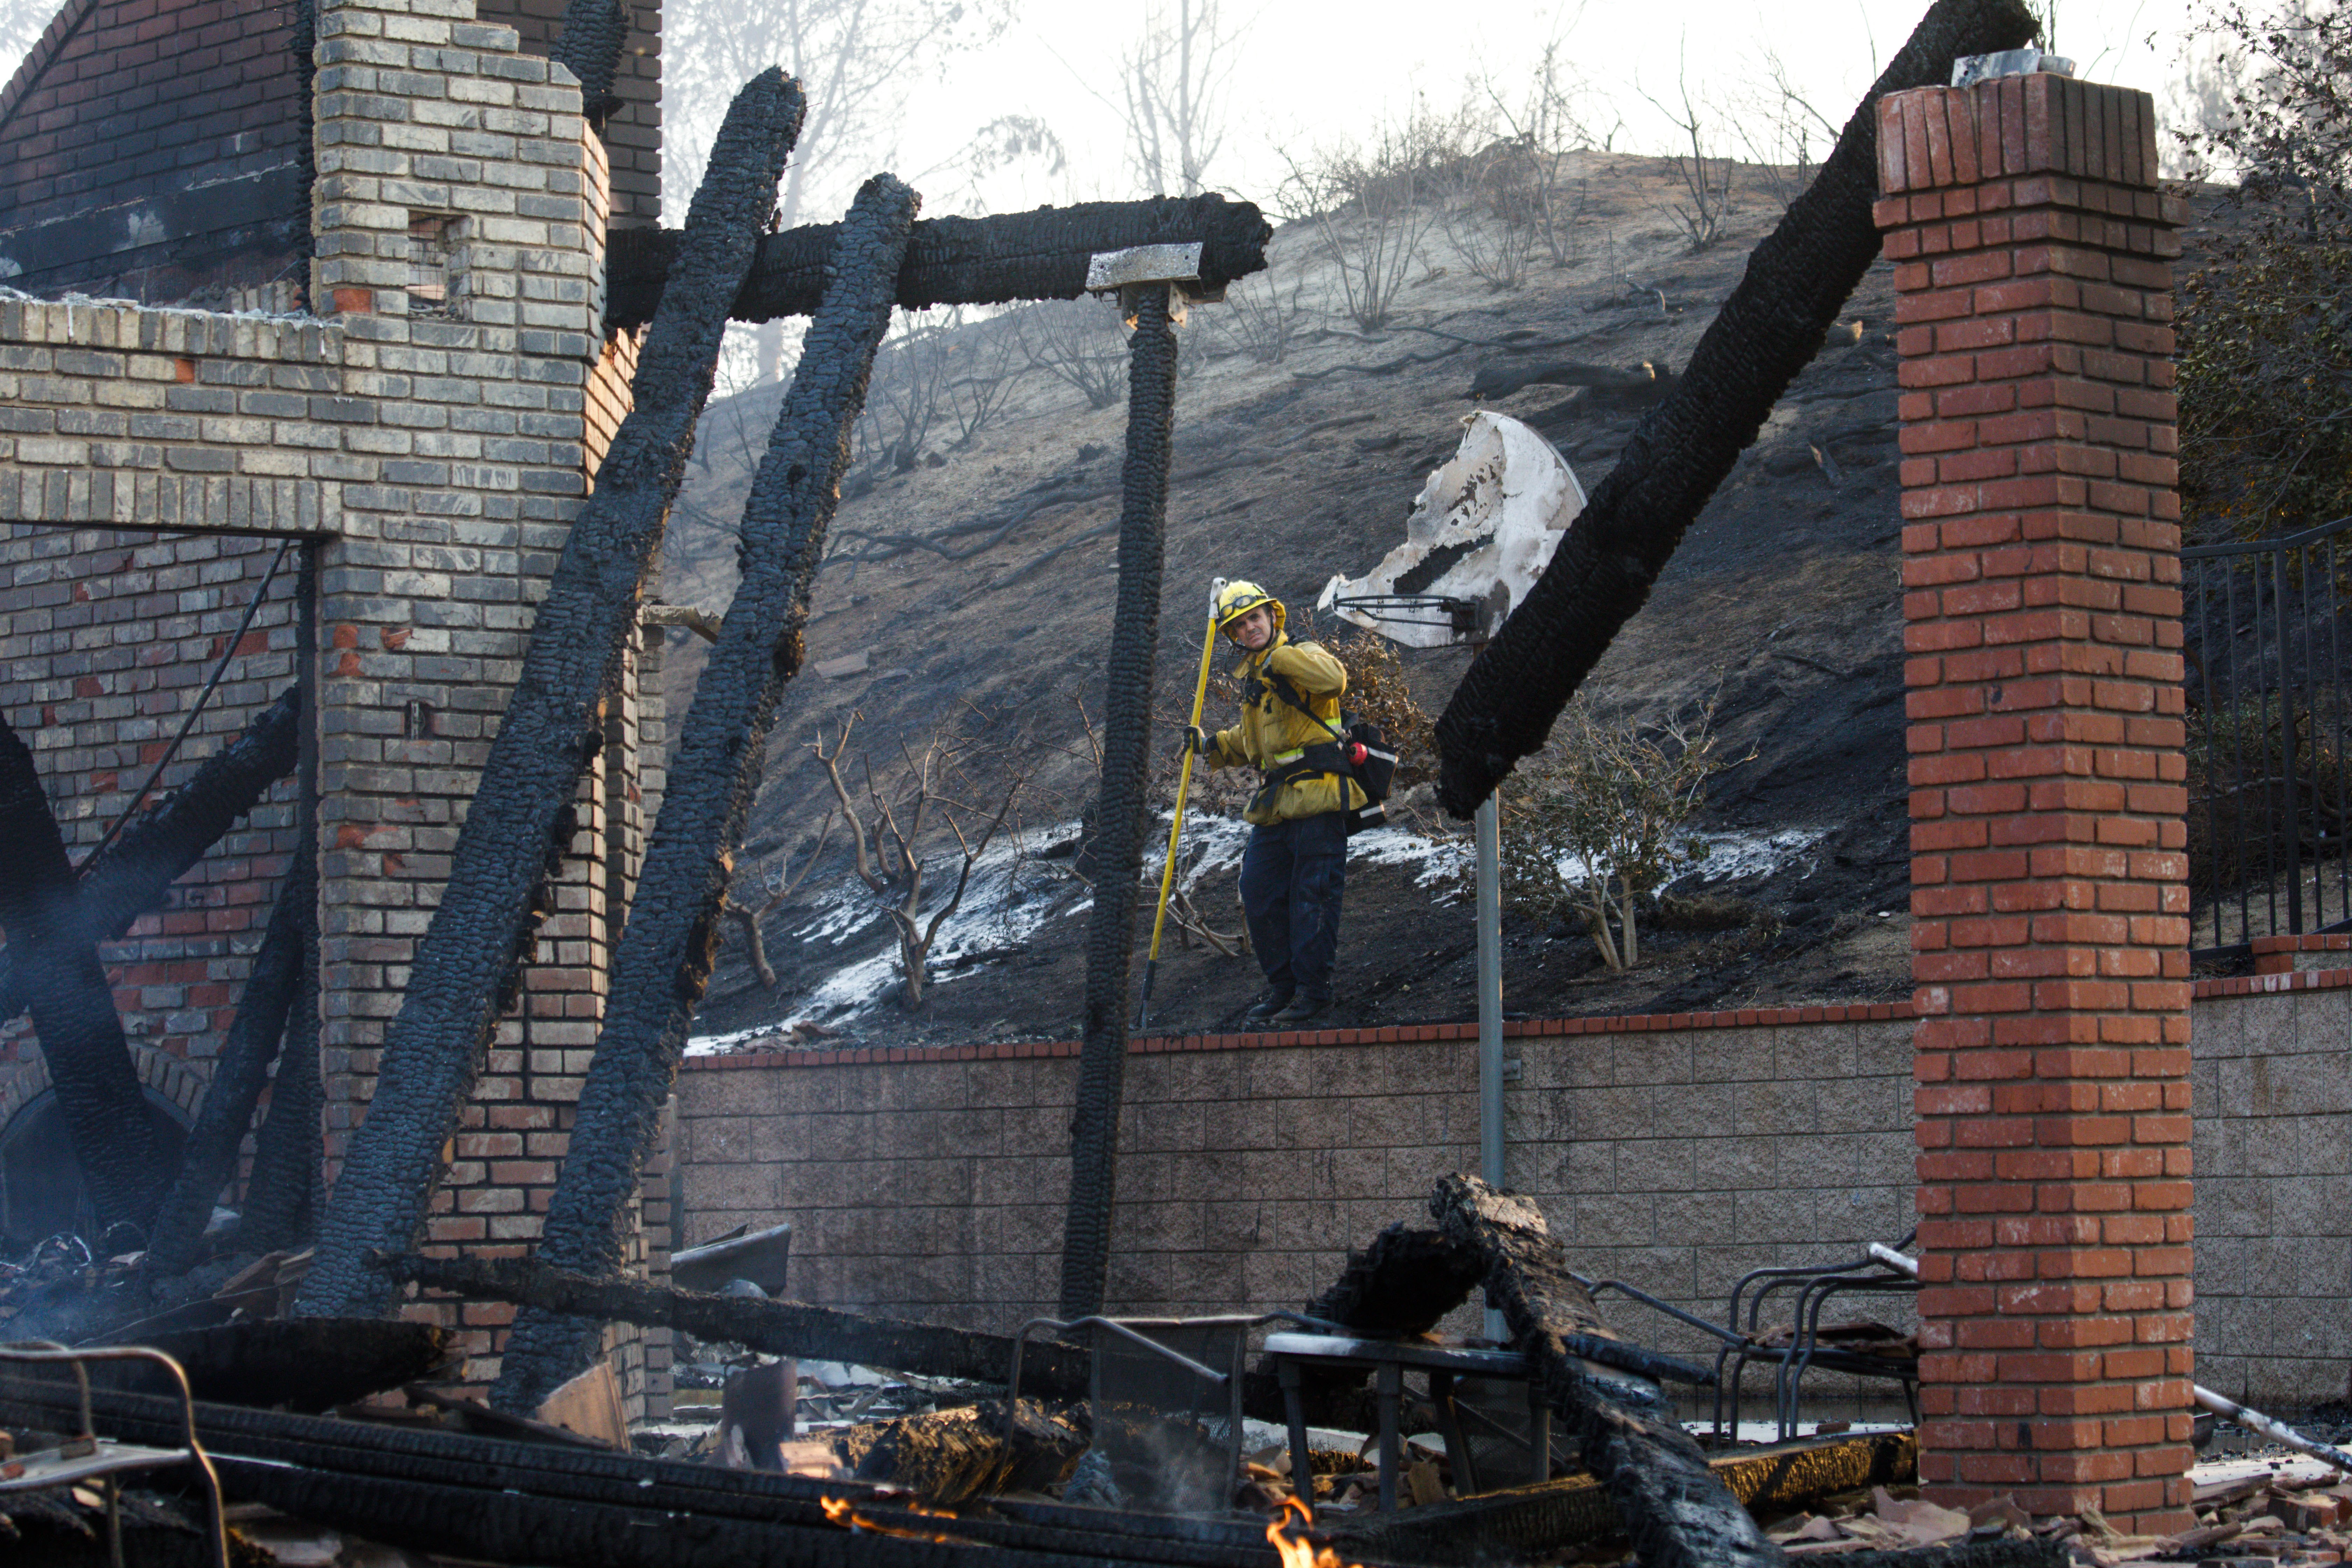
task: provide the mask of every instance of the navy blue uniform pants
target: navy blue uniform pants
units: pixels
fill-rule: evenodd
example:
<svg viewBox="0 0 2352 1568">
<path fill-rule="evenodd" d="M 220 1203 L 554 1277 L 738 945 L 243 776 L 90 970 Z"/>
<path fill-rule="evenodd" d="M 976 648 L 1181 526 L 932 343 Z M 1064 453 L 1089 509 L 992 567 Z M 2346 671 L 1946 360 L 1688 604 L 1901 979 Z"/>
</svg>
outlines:
<svg viewBox="0 0 2352 1568">
<path fill-rule="evenodd" d="M 1279 994 L 1299 994 L 1319 1000 L 1330 998 L 1345 873 L 1347 833 L 1345 814 L 1336 811 L 1255 828 L 1244 853 L 1238 883 L 1253 948 L 1269 984 Z"/>
</svg>

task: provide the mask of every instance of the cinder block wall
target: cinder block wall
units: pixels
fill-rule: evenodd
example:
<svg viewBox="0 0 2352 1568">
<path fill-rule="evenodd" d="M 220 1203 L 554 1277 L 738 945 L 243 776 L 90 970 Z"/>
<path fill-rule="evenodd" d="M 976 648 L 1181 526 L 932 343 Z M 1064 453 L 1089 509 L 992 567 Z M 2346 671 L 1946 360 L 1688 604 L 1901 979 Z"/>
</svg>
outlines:
<svg viewBox="0 0 2352 1568">
<path fill-rule="evenodd" d="M 1510 1024 L 1507 1048 L 1520 1074 L 1507 1089 L 1510 1184 L 1536 1195 L 1580 1268 L 1716 1315 L 1733 1281 L 1748 1268 L 1823 1252 L 1843 1256 L 1908 1231 L 1913 1191 L 1908 1008 L 1880 1006 Z M 679 1080 L 673 1154 L 683 1239 L 698 1242 L 741 1223 L 793 1223 L 793 1294 L 809 1300 L 1004 1330 L 1055 1305 L 1076 1068 L 1074 1044 L 691 1058 Z M 1297 1307 L 1330 1283 L 1346 1254 L 1393 1221 L 1424 1225 L 1434 1183 L 1478 1163 L 1475 1027 L 1445 1026 L 1141 1043 L 1128 1069 L 1108 1300 L 1121 1313 L 1192 1313 Z M 1664 1344 L 1696 1345 L 1689 1330 L 1624 1309 L 1625 1326 Z"/>
<path fill-rule="evenodd" d="M 1719 1321 L 1729 1285 L 1748 1268 L 1852 1255 L 1869 1240 L 1896 1241 L 1913 1226 L 1912 1047 L 1907 1007 L 1876 1017 L 1643 1018 L 1517 1025 L 1506 1048 L 1523 1074 L 1507 1091 L 1511 1184 L 1537 1197 L 1580 1269 L 1630 1283 Z M 793 1223 L 793 1294 L 800 1300 L 1003 1331 L 1054 1306 L 1066 1182 L 1076 1047 L 1025 1047 L 692 1058 L 679 1079 L 674 1152 L 681 1238 L 690 1244 L 742 1224 Z M 1474 1030 L 1416 1041 L 1399 1030 L 1178 1042 L 1149 1042 L 1129 1061 L 1109 1297 L 1117 1312 L 1215 1312 L 1297 1307 L 1330 1280 L 1345 1252 L 1392 1220 L 1421 1221 L 1438 1176 L 1476 1165 Z M 2352 1348 L 2352 969 L 2201 984 L 2195 1009 L 2199 1367 L 2207 1384 L 2276 1409 L 2346 1397 Z M 1687 1332 L 1620 1305 L 1610 1310 L 1625 1331 L 1688 1346 Z M 1901 1302 L 1880 1298 L 1868 1314 L 1907 1325 Z"/>
</svg>

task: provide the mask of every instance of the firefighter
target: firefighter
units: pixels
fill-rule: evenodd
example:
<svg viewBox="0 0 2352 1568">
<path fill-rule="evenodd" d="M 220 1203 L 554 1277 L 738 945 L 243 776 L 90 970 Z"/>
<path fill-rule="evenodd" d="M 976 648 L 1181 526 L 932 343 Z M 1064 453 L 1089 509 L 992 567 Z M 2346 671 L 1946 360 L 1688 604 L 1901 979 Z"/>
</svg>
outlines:
<svg viewBox="0 0 2352 1568">
<path fill-rule="evenodd" d="M 1288 640 L 1284 605 L 1254 582 L 1234 581 L 1218 590 L 1213 615 L 1218 627 L 1245 656 L 1233 673 L 1244 700 L 1238 725 L 1214 733 L 1189 727 L 1184 742 L 1213 768 L 1249 764 L 1260 768 L 1265 781 L 1243 815 L 1255 827 L 1241 866 L 1240 890 L 1253 946 L 1268 987 L 1248 1012 L 1249 1019 L 1290 1025 L 1317 1017 L 1330 1009 L 1349 814 L 1367 804 L 1363 790 L 1339 767 L 1339 700 L 1347 686 L 1346 670 L 1336 658 L 1315 643 Z"/>
</svg>

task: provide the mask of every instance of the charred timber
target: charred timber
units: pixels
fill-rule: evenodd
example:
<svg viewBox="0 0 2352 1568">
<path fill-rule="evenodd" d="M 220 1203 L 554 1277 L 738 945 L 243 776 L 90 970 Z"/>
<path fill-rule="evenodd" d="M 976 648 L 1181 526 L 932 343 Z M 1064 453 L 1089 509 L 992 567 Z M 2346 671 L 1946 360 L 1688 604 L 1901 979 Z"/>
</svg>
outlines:
<svg viewBox="0 0 2352 1568">
<path fill-rule="evenodd" d="M 621 1227 L 645 1160 L 654 1149 L 689 1026 L 710 978 L 721 912 L 748 814 L 757 795 L 778 700 L 801 667 L 808 604 L 878 347 L 887 331 L 918 197 L 903 182 L 882 174 L 860 190 L 830 259 L 832 281 L 804 342 L 798 366 L 751 489 L 739 531 L 742 576 L 691 702 L 614 963 L 611 994 L 537 1254 L 552 1266 L 602 1276 L 621 1264 Z M 602 1324 L 525 1310 L 508 1342 L 492 1404 L 526 1415 L 593 1358 Z"/>
<path fill-rule="evenodd" d="M 1880 251 L 1873 208 L 1876 194 L 1875 101 L 1885 93 L 1948 81 L 1953 58 L 2019 47 L 2035 37 L 2036 24 L 2021 0 L 1937 0 L 1851 119 L 1811 184 L 1754 251 L 1743 279 L 1699 342 L 1673 392 L 1643 418 L 1530 592 L 1470 665 L 1435 727 L 1441 757 L 1440 802 L 1452 815 L 1468 819 L 1520 758 L 1540 749 L 1559 714 L 1626 621 L 1640 609 L 1681 539 L 1795 377 L 1813 357 L 1838 311 Z"/>
<path fill-rule="evenodd" d="M 423 1378 L 452 1363 L 452 1331 L 435 1325 L 385 1319 L 252 1319 L 139 1336 L 131 1342 L 163 1351 L 180 1363 L 197 1401 L 316 1414 Z M 123 1362 L 95 1364 L 89 1372 L 94 1387 L 169 1395 L 177 1385 L 161 1369 L 149 1363 Z M 70 1390 L 72 1379 L 60 1369 L 55 1384 Z"/>
<path fill-rule="evenodd" d="M 1370 1336 L 1412 1337 L 1429 1333 L 1482 1283 L 1486 1268 L 1478 1255 L 1437 1231 L 1393 1223 L 1377 1234 L 1367 1248 L 1350 1251 L 1335 1283 L 1307 1304 L 1304 1314 Z M 1378 1422 L 1364 1369 L 1311 1363 L 1301 1368 L 1301 1395 L 1309 1423 L 1370 1431 Z M 1282 1398 L 1271 1367 L 1260 1364 L 1249 1373 L 1246 1393 L 1251 1404 L 1280 1409 Z"/>
<path fill-rule="evenodd" d="M 1621 1521 L 1605 1489 L 1590 1476 L 1580 1475 L 1362 1519 L 1332 1521 L 1333 1543 L 1343 1552 L 1370 1554 L 1393 1561 L 1443 1565 L 1461 1563 L 1464 1541 L 1475 1540 L 1494 1555 L 1515 1558 L 1552 1553 L 1571 1544 L 1601 1542 L 1622 1537 Z M 1794 1513 L 1830 1495 L 1910 1482 L 1916 1478 L 1916 1442 L 1908 1433 L 1885 1433 L 1786 1445 L 1711 1458 L 1708 1468 L 1753 1515 L 1769 1518 Z"/>
<path fill-rule="evenodd" d="M 622 106 L 614 89 L 630 27 L 630 15 L 620 0 L 572 0 L 565 9 L 561 37 L 551 58 L 570 69 L 581 84 L 583 115 L 601 132 L 604 122 Z"/>
<path fill-rule="evenodd" d="M 991 304 L 1080 296 L 1092 254 L 1139 246 L 1201 242 L 1203 285 L 1213 288 L 1264 269 L 1271 228 L 1255 205 L 1206 193 L 1189 198 L 1160 197 L 1140 202 L 1082 204 L 982 218 L 942 217 L 916 223 L 898 278 L 895 303 L 908 310 L 948 304 Z M 734 320 L 759 321 L 814 312 L 822 300 L 827 262 L 840 234 L 840 225 L 802 226 L 762 238 L 757 261 L 732 309 Z M 631 329 L 650 320 L 661 296 L 679 232 L 648 228 L 614 231 L 608 255 L 608 327 Z"/>
<path fill-rule="evenodd" d="M 1577 1445 L 1586 1469 L 1604 1485 L 1643 1568 L 1730 1568 L 1785 1563 L 1785 1554 L 1764 1535 L 1737 1497 L 1711 1472 L 1705 1455 L 1680 1426 L 1621 1406 L 1600 1394 L 1569 1342 L 1580 1337 L 1612 1337 L 1585 1289 L 1570 1274 L 1564 1253 L 1534 1203 L 1465 1174 L 1444 1177 L 1431 1198 L 1431 1211 L 1450 1238 L 1476 1252 L 1485 1263 L 1486 1300 L 1503 1314 L 1513 1344 L 1529 1357 L 1546 1396 Z"/>
<path fill-rule="evenodd" d="M 218 1455 L 215 1459 L 226 1494 L 397 1547 L 477 1561 L 541 1564 L 547 1568 L 1092 1568 L 1092 1564 L 1160 1561 L 1151 1555 L 1108 1555 L 1091 1542 L 1072 1541 L 1060 1552 L 1011 1550 L 954 1534 L 958 1521 L 903 1513 L 888 1520 L 913 1540 L 825 1523 L 791 1524 L 698 1514 L 595 1498 L 551 1502 L 535 1496 L 472 1487 L 391 1481 L 367 1476 L 321 1473 Z"/>
<path fill-rule="evenodd" d="M 776 1526 L 823 1525 L 823 1498 L 855 1499 L 861 1512 L 887 1524 L 923 1529 L 923 1519 L 870 1493 L 866 1484 L 662 1460 L 586 1447 L 556 1447 L 439 1430 L 425 1430 L 198 1403 L 197 1436 L 210 1452 L 337 1479 L 359 1478 L 407 1486 L 508 1493 L 551 1510 L 624 1498 L 646 1509 Z M 1103 1560 L 1164 1563 L 1175 1568 L 1270 1568 L 1261 1528 L 1205 1520 L 1126 1516 L 1055 1504 L 1005 1500 L 998 1516 L 957 1520 L 951 1527 L 970 1539 L 1020 1552 L 1082 1554 L 1105 1547 Z M 121 1440 L 171 1446 L 183 1431 L 177 1399 L 99 1391 L 91 1396 L 97 1431 Z M 59 1418 L 79 1421 L 79 1396 L 69 1382 L 0 1377 L 0 1425 L 56 1428 Z M 306 1511 L 306 1516 L 334 1523 L 334 1515 Z M 310 1495 L 332 1502 L 331 1488 Z"/>
<path fill-rule="evenodd" d="M 729 303 L 740 289 L 804 110 L 800 87 L 772 68 L 739 91 L 720 130 L 633 380 L 634 409 L 621 423 L 538 607 L 520 674 L 454 848 L 449 878 L 412 965 L 401 1008 L 383 1039 L 378 1083 L 322 1217 L 316 1263 L 296 1307 L 302 1315 L 366 1316 L 383 1310 L 390 1282 L 364 1262 L 371 1249 L 405 1250 L 420 1231 L 460 1109 L 470 1097 L 506 986 L 530 941 L 532 904 L 557 828 L 601 736 L 601 699 L 617 687 L 643 592 L 715 373 Z"/>
<path fill-rule="evenodd" d="M 120 939 L 139 917 L 160 907 L 170 886 L 198 862 L 235 822 L 265 798 L 273 784 L 295 770 L 301 723 L 299 688 L 289 688 L 232 742 L 205 760 L 176 792 L 131 825 L 95 861 L 80 870 L 69 915 L 75 931 L 94 943 Z M 0 1022 L 16 1017 L 28 1005 L 10 953 L 0 952 Z"/>
<path fill-rule="evenodd" d="M 1009 1373 L 1013 1341 L 1003 1336 L 854 1313 L 784 1300 L 709 1295 L 584 1276 L 530 1259 L 431 1258 L 410 1255 L 381 1259 L 382 1276 L 480 1299 L 508 1301 L 566 1317 L 680 1329 L 700 1340 L 736 1343 L 768 1353 L 878 1366 L 924 1374 L 1002 1384 Z M 1087 1397 L 1088 1363 L 1083 1352 L 1034 1339 L 1024 1352 L 1023 1393 L 1062 1400 Z"/>
<path fill-rule="evenodd" d="M 263 938 L 239 997 L 237 1009 L 208 1080 L 202 1107 L 183 1149 L 180 1170 L 158 1211 L 144 1266 L 156 1276 L 177 1275 L 191 1266 L 217 1196 L 232 1179 L 238 1151 L 269 1078 L 304 973 L 305 925 L 315 922 L 316 848 L 307 840 L 299 846 L 292 868 L 280 884 Z"/>
<path fill-rule="evenodd" d="M 310 1238 L 323 1183 L 323 1086 L 320 1074 L 321 1016 L 318 982 L 319 925 L 312 909 L 302 929 L 301 973 L 270 1088 L 268 1110 L 256 1139 L 256 1150 L 236 1234 L 240 1248 L 256 1252 L 295 1246 Z"/>
<path fill-rule="evenodd" d="M 144 1094 L 97 949 L 71 917 L 77 889 L 73 869 L 39 780 L 31 751 L 0 717 L 0 843 L 10 847 L 0 858 L 0 926 L 20 969 L 38 1042 L 101 1232 L 120 1221 L 145 1229 L 163 1192 L 163 1173 Z"/>
<path fill-rule="evenodd" d="M 1090 847 L 1096 894 L 1087 929 L 1081 1049 L 1059 1297 L 1060 1317 L 1070 1321 L 1100 1312 L 1104 1300 L 1116 1181 L 1117 1143 L 1129 1035 L 1129 973 L 1146 819 L 1157 630 L 1160 603 L 1177 358 L 1168 288 L 1148 288 L 1139 292 L 1129 345 L 1129 398 L 1118 554 L 1118 584 L 1107 669 L 1104 731 L 1096 832 Z"/>
</svg>

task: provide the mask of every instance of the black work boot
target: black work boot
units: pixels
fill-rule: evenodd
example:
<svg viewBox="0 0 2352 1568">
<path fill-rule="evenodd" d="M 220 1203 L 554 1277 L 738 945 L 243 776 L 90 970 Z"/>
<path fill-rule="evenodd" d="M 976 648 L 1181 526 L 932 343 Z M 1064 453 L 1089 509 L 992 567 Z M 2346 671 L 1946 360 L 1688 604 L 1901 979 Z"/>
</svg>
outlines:
<svg viewBox="0 0 2352 1568">
<path fill-rule="evenodd" d="M 1328 1012 L 1333 1005 L 1331 998 L 1313 996 L 1300 993 L 1287 1005 L 1272 1016 L 1275 1022 L 1288 1025 L 1294 1025 L 1316 1018 Z"/>
<path fill-rule="evenodd" d="M 1293 993 L 1268 988 L 1245 1013 L 1245 1019 L 1252 1021 L 1264 1021 L 1274 1017 L 1292 1004 Z"/>
</svg>

